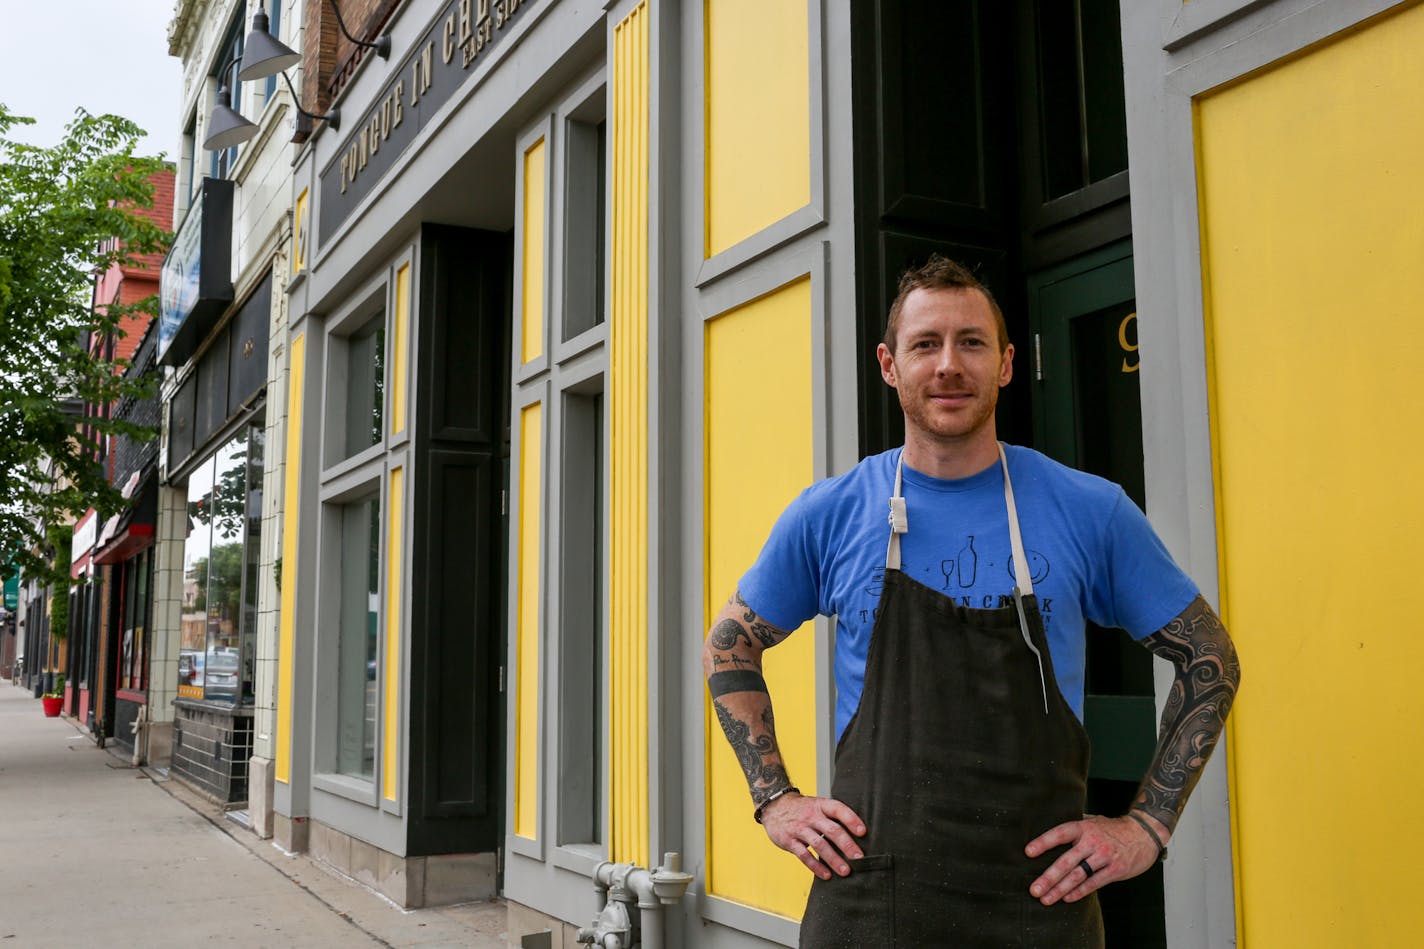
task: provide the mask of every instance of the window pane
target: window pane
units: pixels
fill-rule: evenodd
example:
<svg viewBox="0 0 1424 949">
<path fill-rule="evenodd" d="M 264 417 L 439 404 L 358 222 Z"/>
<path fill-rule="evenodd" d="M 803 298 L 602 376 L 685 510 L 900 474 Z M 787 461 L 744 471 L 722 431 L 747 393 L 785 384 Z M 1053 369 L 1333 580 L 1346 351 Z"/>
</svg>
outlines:
<svg viewBox="0 0 1424 949">
<path fill-rule="evenodd" d="M 338 649 L 338 748 L 337 771 L 369 778 L 374 776 L 376 709 L 376 662 L 378 631 L 380 504 L 378 495 L 341 507 L 341 593 L 340 638 Z"/>
<path fill-rule="evenodd" d="M 248 441 L 246 506 L 245 569 L 243 584 L 240 638 L 241 668 L 241 699 L 246 704 L 253 702 L 255 695 L 255 649 L 257 621 L 262 514 L 262 491 L 265 437 L 265 431 L 259 423 L 249 428 Z"/>
<path fill-rule="evenodd" d="M 212 495 L 212 545 L 207 569 L 206 650 L 204 697 L 210 700 L 236 702 L 241 693 L 241 663 L 239 650 L 245 529 L 246 523 L 248 438 L 245 430 L 218 450 L 215 460 L 216 479 Z"/>
<path fill-rule="evenodd" d="M 208 605 L 210 556 L 212 540 L 214 462 L 210 460 L 200 465 L 189 477 L 187 499 L 187 533 L 184 545 L 184 574 L 182 608 L 180 616 L 179 694 L 187 697 L 201 698 L 206 660 L 206 621 Z"/>
<path fill-rule="evenodd" d="M 597 392 L 568 393 L 564 395 L 563 460 L 562 482 L 563 504 L 560 579 L 562 606 L 559 628 L 561 717 L 560 721 L 558 843 L 600 843 L 602 822 L 602 720 L 590 711 L 602 708 L 603 622 L 602 592 L 605 584 L 604 534 L 603 395 Z"/>
<path fill-rule="evenodd" d="M 570 339 L 604 321 L 604 272 L 606 265 L 606 181 L 605 174 L 606 144 L 606 123 L 600 119 L 592 122 L 569 119 L 566 130 L 567 172 L 565 187 L 566 222 L 564 323 L 563 339 Z"/>
<path fill-rule="evenodd" d="M 147 688 L 148 670 L 147 664 L 150 621 L 150 606 L 151 574 L 154 559 L 152 547 L 141 555 L 138 568 L 134 637 L 135 641 L 135 655 L 131 677 L 136 689 L 143 690 Z"/>
<path fill-rule="evenodd" d="M 384 375 L 385 334 L 383 313 L 369 322 L 348 340 L 345 439 L 345 458 L 383 441 Z"/>
</svg>

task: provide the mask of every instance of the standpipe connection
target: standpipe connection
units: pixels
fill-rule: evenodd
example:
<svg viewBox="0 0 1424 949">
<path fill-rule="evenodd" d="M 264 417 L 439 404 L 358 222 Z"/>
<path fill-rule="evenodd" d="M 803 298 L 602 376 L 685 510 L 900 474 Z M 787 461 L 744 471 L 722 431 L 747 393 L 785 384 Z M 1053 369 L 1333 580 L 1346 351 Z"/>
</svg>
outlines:
<svg viewBox="0 0 1424 949">
<path fill-rule="evenodd" d="M 628 863 L 601 863 L 594 872 L 594 887 L 600 898 L 601 908 L 591 926 L 582 928 L 577 932 L 577 942 L 607 949 L 666 949 L 664 908 L 679 903 L 694 877 L 681 871 L 679 852 L 666 852 L 661 865 L 650 870 Z"/>
</svg>

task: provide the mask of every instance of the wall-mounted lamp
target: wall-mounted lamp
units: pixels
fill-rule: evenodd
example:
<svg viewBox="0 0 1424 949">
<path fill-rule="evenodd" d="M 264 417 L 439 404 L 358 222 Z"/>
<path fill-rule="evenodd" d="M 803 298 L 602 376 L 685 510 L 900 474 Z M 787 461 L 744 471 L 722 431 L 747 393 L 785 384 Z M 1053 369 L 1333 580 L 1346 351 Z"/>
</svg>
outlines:
<svg viewBox="0 0 1424 949">
<path fill-rule="evenodd" d="M 220 151 L 233 147 L 250 139 L 257 133 L 258 127 L 232 108 L 228 85 L 224 82 L 220 89 L 207 125 L 208 134 L 203 143 L 203 148 L 209 151 Z"/>
<path fill-rule="evenodd" d="M 244 41 L 244 50 L 237 78 L 242 82 L 264 79 L 280 73 L 291 92 L 296 112 L 309 119 L 323 121 L 335 131 L 340 128 L 340 112 L 336 108 L 325 114 L 312 113 L 303 108 L 298 95 L 285 70 L 301 61 L 302 56 L 271 35 L 269 17 L 260 8 L 253 16 L 252 28 Z M 209 151 L 229 148 L 248 140 L 257 133 L 257 126 L 245 119 L 231 107 L 227 87 L 224 83 L 208 124 L 210 133 L 202 146 Z M 345 37 L 357 46 L 373 49 L 380 58 L 388 60 L 391 50 L 391 38 L 388 32 L 373 42 L 360 40 L 350 34 L 342 20 L 336 0 L 329 0 L 338 26 Z"/>
</svg>

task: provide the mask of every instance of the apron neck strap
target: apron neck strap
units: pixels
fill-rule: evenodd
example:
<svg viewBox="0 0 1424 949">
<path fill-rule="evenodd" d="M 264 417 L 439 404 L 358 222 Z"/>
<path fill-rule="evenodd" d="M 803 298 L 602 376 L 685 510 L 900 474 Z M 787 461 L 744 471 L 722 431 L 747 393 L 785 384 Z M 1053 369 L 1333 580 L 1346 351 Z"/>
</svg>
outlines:
<svg viewBox="0 0 1424 949">
<path fill-rule="evenodd" d="M 908 532 L 907 514 L 904 499 L 902 495 L 903 465 L 903 448 L 897 462 L 894 488 L 890 503 L 889 521 L 891 530 L 886 560 L 886 569 L 899 570 L 901 565 L 900 535 Z"/>
<path fill-rule="evenodd" d="M 1006 456 L 1002 442 L 998 442 L 997 447 L 1003 473 L 1005 499 L 1007 511 L 1017 592 L 1024 596 L 1033 595 L 1032 581 L 1023 545 L 1012 486 Z"/>
<path fill-rule="evenodd" d="M 1032 582 L 1022 541 L 1014 496 L 1006 457 L 1002 443 L 998 443 L 997 447 L 1003 473 L 1004 490 L 1017 592 L 1025 596 L 1033 594 Z M 899 570 L 901 565 L 900 535 L 909 532 L 906 506 L 902 494 L 904 461 L 902 448 L 896 467 L 894 490 L 889 502 L 889 522 L 891 529 L 886 558 L 886 569 Z"/>
</svg>

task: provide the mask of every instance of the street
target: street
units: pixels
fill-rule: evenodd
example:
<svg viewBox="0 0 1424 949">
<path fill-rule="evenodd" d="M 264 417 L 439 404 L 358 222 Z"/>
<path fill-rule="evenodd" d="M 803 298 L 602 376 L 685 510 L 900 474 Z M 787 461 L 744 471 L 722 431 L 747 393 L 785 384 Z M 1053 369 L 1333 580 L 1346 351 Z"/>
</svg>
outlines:
<svg viewBox="0 0 1424 949">
<path fill-rule="evenodd" d="M 223 816 L 222 810 L 168 777 L 139 768 L 101 748 L 66 718 L 47 719 L 31 694 L 0 680 L 0 946 L 188 946 L 211 943 L 256 946 L 505 946 L 505 909 L 502 901 L 407 911 L 303 855 L 289 855 Z"/>
</svg>

